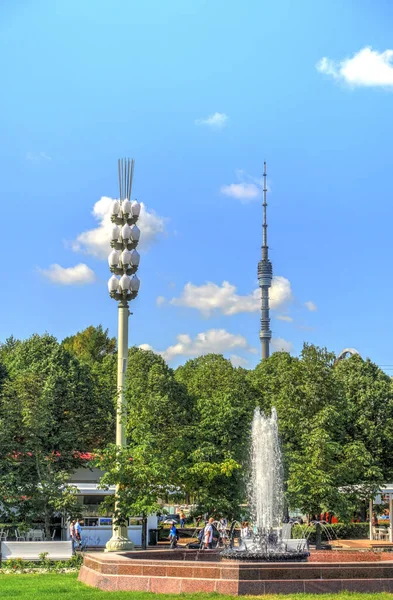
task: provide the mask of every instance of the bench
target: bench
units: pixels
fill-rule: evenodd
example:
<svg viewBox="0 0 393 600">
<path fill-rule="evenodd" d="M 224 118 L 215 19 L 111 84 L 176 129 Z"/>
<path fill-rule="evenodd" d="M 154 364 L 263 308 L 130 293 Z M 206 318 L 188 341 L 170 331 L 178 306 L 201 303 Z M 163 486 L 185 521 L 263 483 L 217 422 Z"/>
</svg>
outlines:
<svg viewBox="0 0 393 600">
<path fill-rule="evenodd" d="M 12 558 L 19 558 L 25 560 L 39 560 L 39 555 L 43 553 L 48 553 L 47 558 L 53 560 L 66 560 L 72 557 L 73 553 L 72 545 L 72 541 L 52 541 L 34 542 L 14 541 L 10 542 L 6 541 L 1 541 L 0 546 L 1 560 L 8 560 Z"/>
</svg>

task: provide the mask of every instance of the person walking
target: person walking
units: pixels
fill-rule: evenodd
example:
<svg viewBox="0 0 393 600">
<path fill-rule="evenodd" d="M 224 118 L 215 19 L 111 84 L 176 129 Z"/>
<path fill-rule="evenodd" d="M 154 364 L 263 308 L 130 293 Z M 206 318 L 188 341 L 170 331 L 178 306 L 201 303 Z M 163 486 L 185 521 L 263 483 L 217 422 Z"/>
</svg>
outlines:
<svg viewBox="0 0 393 600">
<path fill-rule="evenodd" d="M 170 548 L 173 549 L 177 547 L 178 536 L 178 532 L 175 523 L 173 523 L 170 529 L 169 537 L 170 541 Z"/>
<path fill-rule="evenodd" d="M 204 534 L 204 545 L 205 549 L 212 549 L 213 537 L 213 525 L 214 519 L 210 518 L 205 526 L 203 536 Z"/>
<path fill-rule="evenodd" d="M 80 519 L 77 519 L 75 525 L 75 538 L 77 543 L 79 548 L 81 545 L 81 526 L 79 520 Z"/>
<path fill-rule="evenodd" d="M 186 520 L 186 516 L 183 510 L 180 513 L 180 526 L 182 529 L 185 525 Z"/>
</svg>

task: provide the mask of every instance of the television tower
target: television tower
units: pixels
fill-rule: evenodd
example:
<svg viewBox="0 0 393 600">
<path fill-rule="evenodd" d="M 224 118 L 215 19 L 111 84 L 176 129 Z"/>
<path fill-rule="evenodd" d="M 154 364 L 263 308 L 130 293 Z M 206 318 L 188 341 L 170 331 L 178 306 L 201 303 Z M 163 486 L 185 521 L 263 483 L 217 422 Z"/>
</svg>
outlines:
<svg viewBox="0 0 393 600">
<path fill-rule="evenodd" d="M 269 299 L 269 291 L 272 281 L 272 264 L 268 257 L 267 232 L 267 216 L 266 212 L 267 204 L 266 200 L 267 186 L 266 179 L 267 175 L 266 170 L 266 162 L 264 162 L 263 185 L 263 215 L 262 238 L 262 257 L 258 264 L 258 274 L 259 286 L 261 289 L 261 322 L 260 337 L 262 349 L 262 360 L 269 358 L 269 347 L 272 334 L 270 328 Z"/>
</svg>

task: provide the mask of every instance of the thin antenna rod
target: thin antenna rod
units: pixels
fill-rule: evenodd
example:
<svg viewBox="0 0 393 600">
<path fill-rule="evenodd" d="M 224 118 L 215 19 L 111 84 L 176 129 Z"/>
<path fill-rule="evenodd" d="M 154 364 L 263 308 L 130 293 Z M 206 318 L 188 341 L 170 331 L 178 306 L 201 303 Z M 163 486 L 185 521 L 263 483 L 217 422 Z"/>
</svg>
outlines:
<svg viewBox="0 0 393 600">
<path fill-rule="evenodd" d="M 264 180 L 263 189 L 263 246 L 266 247 L 267 245 L 267 202 L 266 198 L 267 188 L 267 179 L 266 166 L 266 162 L 264 162 L 264 171 L 263 176 Z"/>
<path fill-rule="evenodd" d="M 266 162 L 264 162 L 263 183 L 263 214 L 262 237 L 262 254 L 261 259 L 258 264 L 258 275 L 259 285 L 261 289 L 261 322 L 260 336 L 262 348 L 262 358 L 263 360 L 269 357 L 270 349 L 270 342 L 272 335 L 270 328 L 269 295 L 269 291 L 272 281 L 272 265 L 268 256 L 267 233 L 267 202 L 266 198 L 267 188 L 267 181 Z"/>
<path fill-rule="evenodd" d="M 119 198 L 121 202 L 122 194 L 122 189 L 121 172 L 121 159 L 118 159 L 118 173 L 119 189 L 119 193 L 120 195 Z"/>
<path fill-rule="evenodd" d="M 134 164 L 135 163 L 134 159 L 128 159 L 118 159 L 118 177 L 119 181 L 120 201 L 122 201 L 126 198 L 130 200 L 131 198 L 132 184 L 133 180 Z"/>
</svg>

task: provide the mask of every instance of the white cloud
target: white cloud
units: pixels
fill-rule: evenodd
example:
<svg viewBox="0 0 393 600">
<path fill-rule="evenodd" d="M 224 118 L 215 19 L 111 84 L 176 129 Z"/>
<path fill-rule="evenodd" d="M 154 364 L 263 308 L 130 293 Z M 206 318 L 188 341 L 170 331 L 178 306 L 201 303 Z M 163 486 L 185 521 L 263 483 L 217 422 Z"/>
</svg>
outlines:
<svg viewBox="0 0 393 600">
<path fill-rule="evenodd" d="M 105 196 L 95 203 L 92 213 L 98 224 L 96 228 L 85 231 L 78 235 L 76 239 L 72 243 L 72 249 L 75 251 L 81 251 L 101 259 L 106 259 L 110 251 L 110 234 L 112 226 L 110 210 L 112 199 Z M 165 219 L 159 216 L 153 211 L 148 211 L 144 203 L 141 203 L 141 213 L 138 222 L 138 226 L 142 232 L 138 249 L 144 250 L 163 233 L 165 232 Z"/>
<path fill-rule="evenodd" d="M 45 160 L 47 161 L 51 161 L 52 159 L 47 153 L 43 152 L 27 152 L 26 155 L 26 160 L 33 161 L 31 162 L 36 162 Z"/>
<path fill-rule="evenodd" d="M 233 366 L 236 367 L 241 367 L 245 368 L 249 365 L 249 361 L 246 359 L 235 354 L 232 354 L 230 357 L 230 361 L 231 361 Z"/>
<path fill-rule="evenodd" d="M 166 301 L 165 297 L 163 296 L 158 296 L 156 299 L 156 305 L 159 306 L 163 305 Z"/>
<path fill-rule="evenodd" d="M 276 318 L 278 320 L 286 322 L 293 322 L 294 319 L 291 317 L 287 315 L 277 315 Z"/>
<path fill-rule="evenodd" d="M 250 346 L 244 336 L 232 334 L 223 329 L 211 329 L 207 331 L 199 333 L 193 338 L 188 334 L 179 334 L 176 338 L 176 343 L 170 346 L 165 350 L 156 352 L 169 362 L 178 357 L 194 357 L 210 353 L 218 353 L 223 354 L 236 348 L 241 348 L 246 350 L 251 353 L 257 353 L 256 349 Z M 149 344 L 143 344 L 139 347 L 145 350 L 154 350 Z"/>
<path fill-rule="evenodd" d="M 236 172 L 237 183 L 233 183 L 221 186 L 220 191 L 221 194 L 240 200 L 243 204 L 257 199 L 261 196 L 263 179 L 252 176 L 242 169 L 238 169 Z"/>
<path fill-rule="evenodd" d="M 95 274 L 86 264 L 81 263 L 73 267 L 64 268 L 58 264 L 53 264 L 47 269 L 39 269 L 40 273 L 52 282 L 64 285 L 82 285 L 92 283 L 95 281 Z"/>
<path fill-rule="evenodd" d="M 281 352 L 279 351 L 288 352 L 292 352 L 293 350 L 293 344 L 290 342 L 282 338 L 272 338 L 271 343 L 272 348 L 274 352 Z"/>
<path fill-rule="evenodd" d="M 139 345 L 139 348 L 146 351 L 154 351 L 153 347 L 151 345 L 147 344 L 143 344 Z"/>
<path fill-rule="evenodd" d="M 313 312 L 317 311 L 317 307 L 315 303 L 311 301 L 307 301 L 306 303 L 305 301 L 305 306 L 309 311 Z"/>
<path fill-rule="evenodd" d="M 228 116 L 224 113 L 215 112 L 215 113 L 205 118 L 196 119 L 195 124 L 200 125 L 206 125 L 218 129 L 223 128 L 226 124 L 228 120 Z"/>
<path fill-rule="evenodd" d="M 256 184 L 252 183 L 242 182 L 244 183 L 235 183 L 221 186 L 220 190 L 221 194 L 238 199 L 244 202 L 256 199 L 260 196 L 261 192 L 260 188 Z"/>
<path fill-rule="evenodd" d="M 246 312 L 257 312 L 261 309 L 260 289 L 258 288 L 248 295 L 238 295 L 236 292 L 237 288 L 225 280 L 220 286 L 212 282 L 208 282 L 200 286 L 195 285 L 190 282 L 186 284 L 179 298 L 172 298 L 171 304 L 197 309 L 206 317 L 210 316 L 215 310 L 220 312 L 225 315 L 232 315 Z M 272 286 L 270 290 L 270 308 L 275 309 L 292 299 L 292 290 L 289 280 L 281 276 L 273 277 Z"/>
<path fill-rule="evenodd" d="M 393 50 L 389 49 L 379 53 L 370 47 L 365 47 L 349 58 L 336 62 L 324 56 L 317 64 L 316 67 L 319 72 L 329 75 L 338 80 L 342 80 L 353 86 L 378 87 L 393 87 Z"/>
<path fill-rule="evenodd" d="M 270 308 L 274 310 L 275 309 L 284 304 L 291 301 L 293 298 L 291 285 L 290 281 L 286 278 L 282 276 L 274 276 L 272 281 L 272 285 L 269 292 Z"/>
</svg>

